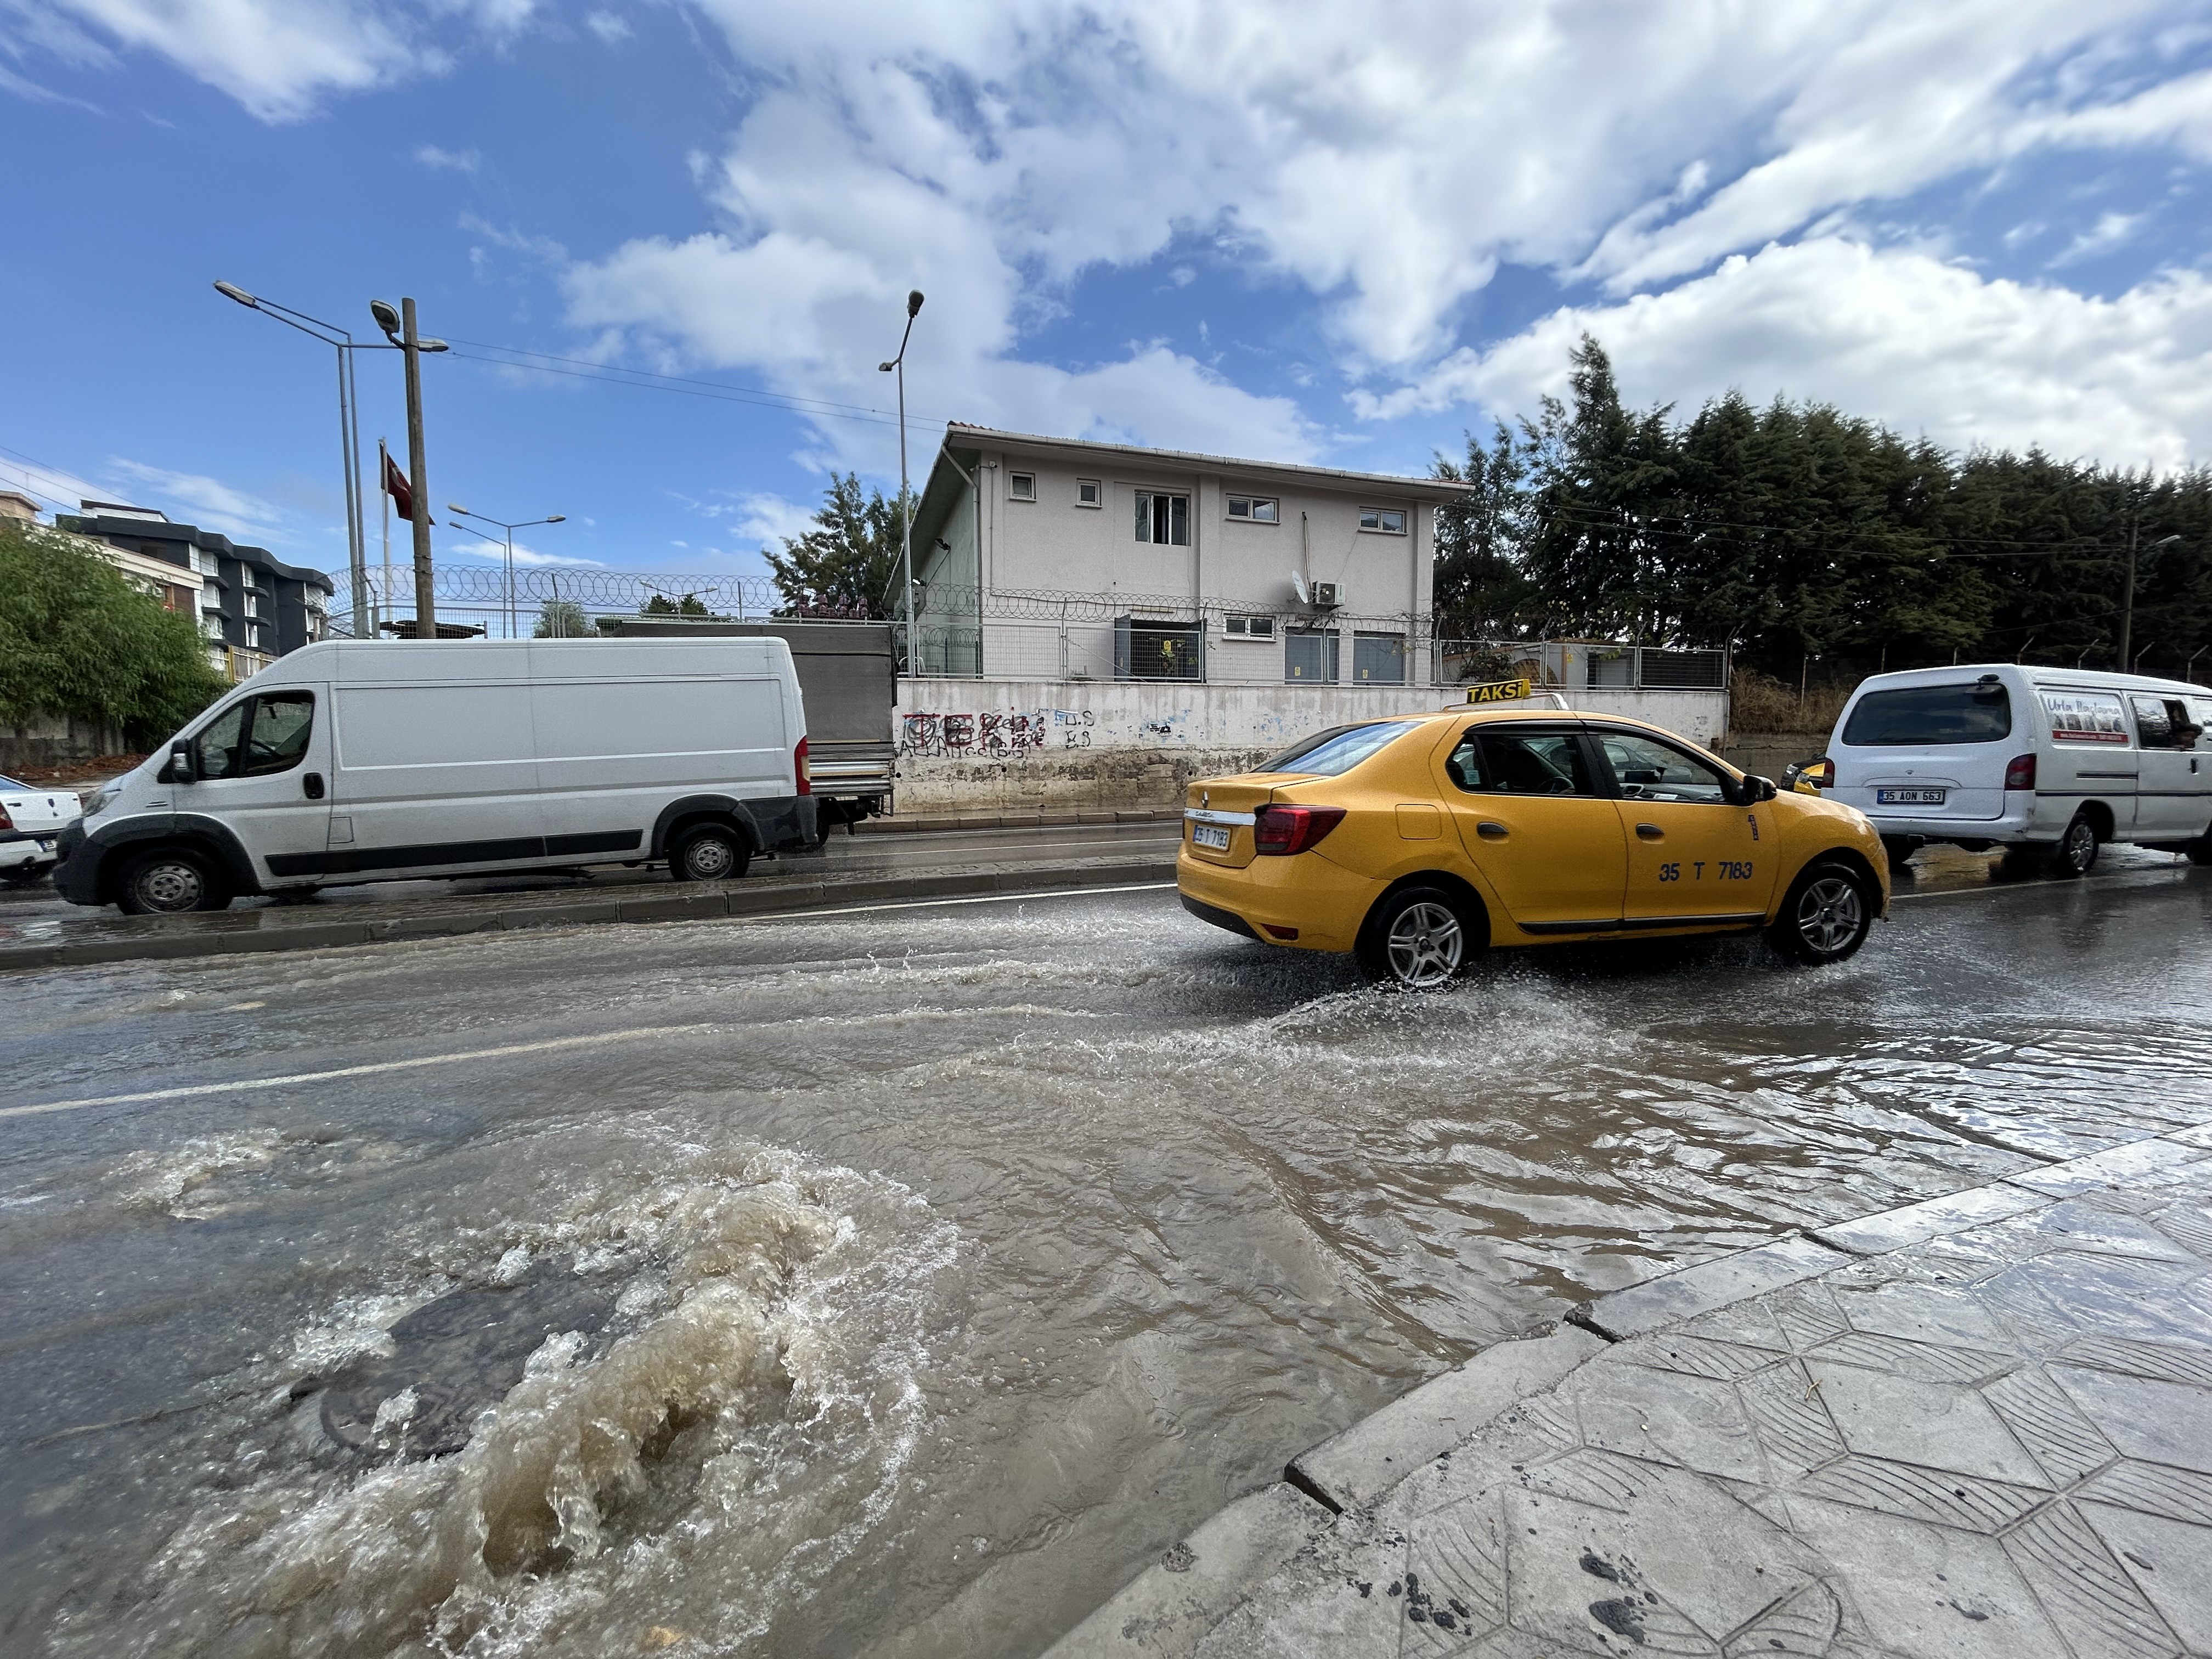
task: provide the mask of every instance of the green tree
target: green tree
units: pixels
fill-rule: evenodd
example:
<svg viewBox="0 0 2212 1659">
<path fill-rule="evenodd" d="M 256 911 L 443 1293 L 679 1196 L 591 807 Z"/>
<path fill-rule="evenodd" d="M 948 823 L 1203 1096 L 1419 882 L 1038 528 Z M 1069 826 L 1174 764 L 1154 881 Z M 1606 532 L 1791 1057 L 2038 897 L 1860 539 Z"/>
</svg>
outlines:
<svg viewBox="0 0 2212 1659">
<path fill-rule="evenodd" d="M 872 489 L 864 494 L 855 474 L 834 475 L 811 529 L 784 541 L 782 553 L 764 550 L 775 585 L 785 602 L 781 616 L 823 615 L 859 618 L 882 618 L 889 616 L 884 594 L 898 569 L 902 548 L 901 501 Z"/>
<path fill-rule="evenodd" d="M 1488 449 L 1469 434 L 1463 465 L 1437 455 L 1431 468 L 1433 477 L 1474 486 L 1462 498 L 1437 509 L 1433 602 L 1437 635 L 1451 641 L 1520 638 L 1544 626 L 1540 592 L 1522 567 L 1520 556 L 1528 522 L 1525 459 L 1511 429 L 1499 422 Z"/>
<path fill-rule="evenodd" d="M 39 715 L 70 716 L 113 724 L 132 744 L 149 745 L 175 730 L 227 689 L 228 682 L 209 665 L 204 641 L 192 617 L 171 612 L 94 553 L 54 532 L 0 521 L 0 719 L 15 724 Z"/>
<path fill-rule="evenodd" d="M 534 634 L 536 638 L 568 638 L 586 636 L 592 631 L 581 605 L 575 601 L 566 599 L 553 599 L 541 605 Z"/>
<path fill-rule="evenodd" d="M 684 593 L 676 599 L 656 592 L 639 607 L 639 615 L 647 617 L 675 617 L 708 618 L 713 615 L 708 606 L 693 593 Z"/>
</svg>

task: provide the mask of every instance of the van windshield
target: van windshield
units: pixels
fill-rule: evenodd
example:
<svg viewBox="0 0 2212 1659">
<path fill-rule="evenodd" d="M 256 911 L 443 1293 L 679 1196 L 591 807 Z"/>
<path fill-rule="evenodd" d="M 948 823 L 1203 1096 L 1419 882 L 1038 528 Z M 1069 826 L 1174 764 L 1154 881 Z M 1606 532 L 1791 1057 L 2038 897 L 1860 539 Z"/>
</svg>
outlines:
<svg viewBox="0 0 2212 1659">
<path fill-rule="evenodd" d="M 1966 684 L 1916 687 L 1869 693 L 1860 699 L 1853 709 L 1840 740 L 1847 746 L 1903 746 L 1990 743 L 2008 738 L 2013 730 L 2010 700 L 2002 684 Z"/>
<path fill-rule="evenodd" d="M 1265 773 L 1295 773 L 1330 776 L 1341 775 L 1413 727 L 1418 722 L 1390 721 L 1328 729 L 1263 762 L 1255 770 Z"/>
</svg>

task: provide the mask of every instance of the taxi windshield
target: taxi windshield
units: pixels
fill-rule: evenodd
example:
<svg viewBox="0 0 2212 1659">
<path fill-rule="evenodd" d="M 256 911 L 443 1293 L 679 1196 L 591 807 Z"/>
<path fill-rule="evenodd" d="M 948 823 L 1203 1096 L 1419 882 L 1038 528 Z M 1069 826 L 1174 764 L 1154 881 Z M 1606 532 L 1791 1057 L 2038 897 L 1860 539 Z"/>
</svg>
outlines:
<svg viewBox="0 0 2212 1659">
<path fill-rule="evenodd" d="M 1340 775 L 1419 724 L 1413 721 L 1387 721 L 1333 728 L 1321 732 L 1265 761 L 1255 769 L 1263 773 L 1294 773 L 1327 776 Z"/>
</svg>

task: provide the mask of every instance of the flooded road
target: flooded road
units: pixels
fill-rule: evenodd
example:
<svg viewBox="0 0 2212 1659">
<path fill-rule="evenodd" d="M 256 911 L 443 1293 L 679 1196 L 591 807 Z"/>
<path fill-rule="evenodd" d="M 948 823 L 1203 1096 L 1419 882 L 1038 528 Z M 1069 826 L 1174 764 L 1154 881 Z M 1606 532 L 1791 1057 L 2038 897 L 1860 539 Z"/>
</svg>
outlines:
<svg viewBox="0 0 2212 1659">
<path fill-rule="evenodd" d="M 0 1105 L 64 1108 L 0 1118 L 0 1649 L 58 1655 L 1018 1654 L 1036 1650 L 1227 1498 L 1275 1477 L 1287 1458 L 1474 1350 L 1663 1268 L 2212 1115 L 2212 872 L 2140 854 L 2106 880 L 1911 895 L 1852 963 L 1793 972 L 1748 942 L 1495 957 L 1446 994 L 1395 998 L 1359 988 L 1345 961 L 1269 951 L 1186 918 L 1170 891 L 932 905 L 741 924 L 581 930 L 10 976 L 0 1045 Z"/>
</svg>

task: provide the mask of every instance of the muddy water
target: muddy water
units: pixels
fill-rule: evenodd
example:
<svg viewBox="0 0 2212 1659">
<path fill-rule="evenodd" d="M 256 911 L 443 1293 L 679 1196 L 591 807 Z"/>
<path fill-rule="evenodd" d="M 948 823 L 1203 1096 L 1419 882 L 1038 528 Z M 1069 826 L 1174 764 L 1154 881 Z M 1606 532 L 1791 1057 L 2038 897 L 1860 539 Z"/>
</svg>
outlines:
<svg viewBox="0 0 2212 1659">
<path fill-rule="evenodd" d="M 1264 951 L 1188 921 L 1158 892 L 731 927 L 594 931 L 11 980 L 3 1049 L 11 1103 L 471 1054 L 434 1066 L 0 1121 L 1 1649 L 61 1654 L 958 1654 L 1034 1651 L 1224 1499 L 1273 1476 L 1286 1457 L 1475 1348 L 1665 1267 L 2212 1115 L 2212 881 L 2149 866 L 2118 883 L 1908 902 L 1858 962 L 1820 975 L 1784 971 L 1748 945 L 1500 960 L 1447 994 L 1392 999 L 1358 988 L 1338 963 Z"/>
</svg>

